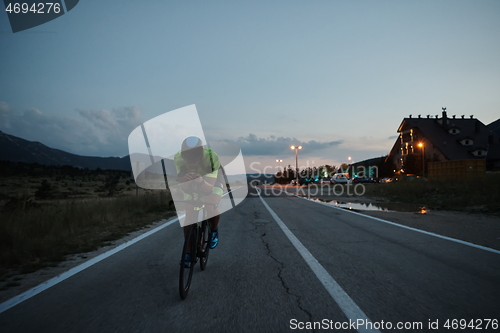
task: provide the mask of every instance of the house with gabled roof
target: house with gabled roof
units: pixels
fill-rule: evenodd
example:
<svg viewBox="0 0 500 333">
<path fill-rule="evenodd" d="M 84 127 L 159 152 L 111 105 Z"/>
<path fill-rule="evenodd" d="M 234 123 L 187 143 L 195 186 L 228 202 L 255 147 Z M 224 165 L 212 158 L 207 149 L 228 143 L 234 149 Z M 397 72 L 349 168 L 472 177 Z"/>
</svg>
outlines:
<svg viewBox="0 0 500 333">
<path fill-rule="evenodd" d="M 397 169 L 405 172 L 406 167 L 417 159 L 422 166 L 422 155 L 426 164 L 430 161 L 447 161 L 473 159 L 485 159 L 488 170 L 500 168 L 500 137 L 472 115 L 466 118 L 464 114 L 459 117 L 447 115 L 446 108 L 442 108 L 441 118 L 439 115 L 422 117 L 420 116 L 404 118 L 398 129 L 399 136 L 389 154 L 387 158 L 393 161 Z"/>
</svg>

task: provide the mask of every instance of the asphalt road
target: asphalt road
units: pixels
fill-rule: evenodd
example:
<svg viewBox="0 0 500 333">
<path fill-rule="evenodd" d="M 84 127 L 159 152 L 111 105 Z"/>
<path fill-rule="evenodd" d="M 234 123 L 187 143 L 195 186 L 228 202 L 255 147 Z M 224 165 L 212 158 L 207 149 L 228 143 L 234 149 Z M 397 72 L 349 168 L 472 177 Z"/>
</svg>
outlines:
<svg viewBox="0 0 500 333">
<path fill-rule="evenodd" d="M 356 332 L 352 321 L 369 319 L 382 332 L 442 332 L 455 331 L 460 332 L 493 331 L 494 324 L 487 319 L 500 319 L 500 254 L 491 252 L 416 232 L 284 194 L 262 193 L 262 199 L 252 188 L 246 200 L 234 209 L 221 215 L 219 246 L 211 252 L 207 270 L 202 272 L 197 264 L 188 298 L 182 302 L 178 294 L 178 264 L 183 240 L 180 225 L 175 223 L 0 314 L 0 332 L 286 332 L 318 321 L 315 331 L 322 331 L 321 327 L 341 328 L 339 332 Z M 444 327 L 447 321 L 457 325 L 455 330 Z M 293 243 L 286 233 L 292 234 L 297 240 Z M 368 327 L 359 322 L 358 331 Z M 289 231 L 284 232 L 277 217 Z M 409 329 L 397 328 L 399 322 Z M 464 329 L 459 329 L 462 323 L 468 324 Z"/>
</svg>

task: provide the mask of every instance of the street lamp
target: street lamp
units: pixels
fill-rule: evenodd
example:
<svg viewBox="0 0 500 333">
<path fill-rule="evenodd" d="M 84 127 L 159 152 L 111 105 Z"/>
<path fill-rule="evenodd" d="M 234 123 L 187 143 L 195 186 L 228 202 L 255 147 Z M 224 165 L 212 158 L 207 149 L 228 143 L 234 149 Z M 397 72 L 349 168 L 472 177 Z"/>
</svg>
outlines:
<svg viewBox="0 0 500 333">
<path fill-rule="evenodd" d="M 282 173 L 281 170 L 280 163 L 284 161 L 281 159 L 276 159 L 276 161 L 278 164 L 278 172 L 279 172 L 281 172 L 281 173 L 280 178 L 283 178 L 284 177 L 283 172 Z"/>
<path fill-rule="evenodd" d="M 278 162 L 278 171 L 280 171 L 280 163 L 284 161 L 281 159 L 276 159 L 276 162 Z"/>
<path fill-rule="evenodd" d="M 423 143 L 421 141 L 418 145 L 421 149 L 422 147 L 422 177 L 424 177 L 425 171 L 425 154 L 424 156 L 425 147 Z"/>
<path fill-rule="evenodd" d="M 350 178 L 351 177 L 352 177 L 350 169 L 351 169 L 351 161 L 352 159 L 349 155 L 348 160 L 348 168 L 347 172 Z"/>
<path fill-rule="evenodd" d="M 297 186 L 299 182 L 298 181 L 299 176 L 298 175 L 299 170 L 298 167 L 298 150 L 302 149 L 302 146 L 296 146 L 292 145 L 291 148 L 293 150 L 295 150 L 296 156 L 296 184 Z"/>
</svg>

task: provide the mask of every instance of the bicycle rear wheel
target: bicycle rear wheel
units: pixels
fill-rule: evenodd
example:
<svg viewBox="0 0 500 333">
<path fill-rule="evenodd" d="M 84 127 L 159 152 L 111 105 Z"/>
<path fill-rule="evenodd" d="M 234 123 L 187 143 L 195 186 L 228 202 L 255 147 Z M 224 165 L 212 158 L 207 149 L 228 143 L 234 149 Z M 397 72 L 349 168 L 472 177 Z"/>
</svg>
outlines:
<svg viewBox="0 0 500 333">
<path fill-rule="evenodd" d="M 210 225 L 207 220 L 206 220 L 202 222 L 201 230 L 200 251 L 199 250 L 200 258 L 200 266 L 201 270 L 205 270 L 208 261 L 210 246 L 209 248 L 209 243 L 211 239 L 211 234 Z"/>
<path fill-rule="evenodd" d="M 179 281 L 179 291 L 180 297 L 184 300 L 187 296 L 190 286 L 192 279 L 193 272 L 196 261 L 196 257 L 197 231 L 196 225 L 191 225 L 186 235 L 181 258 L 180 270 Z M 191 253 L 191 261 L 189 265 L 185 265 L 185 257 L 187 253 Z"/>
</svg>

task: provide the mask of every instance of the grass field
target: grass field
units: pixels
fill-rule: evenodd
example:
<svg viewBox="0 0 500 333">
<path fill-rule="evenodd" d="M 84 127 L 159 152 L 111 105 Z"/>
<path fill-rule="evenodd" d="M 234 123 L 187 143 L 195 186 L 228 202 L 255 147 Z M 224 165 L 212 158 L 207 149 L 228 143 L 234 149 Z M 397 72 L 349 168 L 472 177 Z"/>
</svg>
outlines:
<svg viewBox="0 0 500 333">
<path fill-rule="evenodd" d="M 91 251 L 110 242 L 161 219 L 174 215 L 169 206 L 171 198 L 168 190 L 149 191 L 136 188 L 128 173 L 112 172 L 104 172 L 83 176 L 70 176 L 59 173 L 51 176 L 41 174 L 36 177 L 25 173 L 5 175 L 0 178 L 0 282 L 11 274 L 32 272 L 43 267 L 57 265 L 66 255 Z"/>
<path fill-rule="evenodd" d="M 473 180 L 451 181 L 430 181 L 424 180 L 402 181 L 385 184 L 367 184 L 365 195 L 384 198 L 394 202 L 412 203 L 424 205 L 431 209 L 449 210 L 473 213 L 483 213 L 496 215 L 500 215 L 500 174 L 487 174 L 484 178 L 480 178 Z"/>
<path fill-rule="evenodd" d="M 473 180 L 449 181 L 441 181 L 422 179 L 405 180 L 388 183 L 375 183 L 350 185 L 310 184 L 309 192 L 311 196 L 341 197 L 345 200 L 358 194 L 366 198 L 380 199 L 394 203 L 413 204 L 435 210 L 446 210 L 473 213 L 479 213 L 500 216 L 500 173 L 490 173 L 481 178 Z M 302 193 L 307 193 L 307 187 L 300 187 Z M 363 186 L 364 190 L 360 188 L 355 189 L 355 186 Z M 344 187 L 335 189 L 335 185 Z"/>
</svg>

